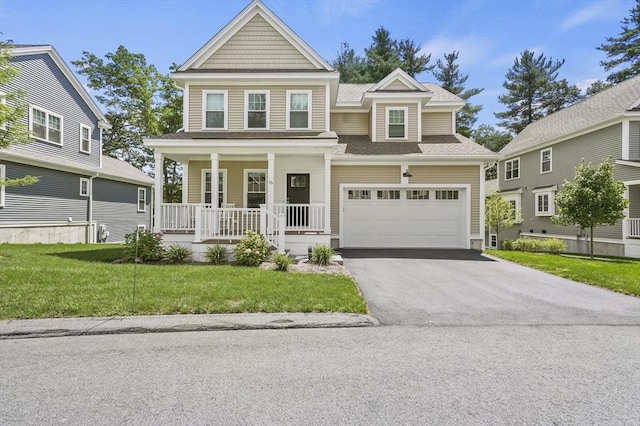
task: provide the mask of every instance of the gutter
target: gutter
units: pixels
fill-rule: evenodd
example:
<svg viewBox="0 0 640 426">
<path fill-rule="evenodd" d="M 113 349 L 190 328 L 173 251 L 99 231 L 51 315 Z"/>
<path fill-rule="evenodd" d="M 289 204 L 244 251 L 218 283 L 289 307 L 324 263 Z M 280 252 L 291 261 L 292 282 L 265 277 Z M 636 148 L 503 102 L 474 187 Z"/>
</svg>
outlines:
<svg viewBox="0 0 640 426">
<path fill-rule="evenodd" d="M 93 180 L 101 175 L 97 173 L 89 178 L 89 192 L 88 215 L 88 225 L 87 240 L 87 244 L 92 243 L 91 231 L 93 219 Z"/>
</svg>

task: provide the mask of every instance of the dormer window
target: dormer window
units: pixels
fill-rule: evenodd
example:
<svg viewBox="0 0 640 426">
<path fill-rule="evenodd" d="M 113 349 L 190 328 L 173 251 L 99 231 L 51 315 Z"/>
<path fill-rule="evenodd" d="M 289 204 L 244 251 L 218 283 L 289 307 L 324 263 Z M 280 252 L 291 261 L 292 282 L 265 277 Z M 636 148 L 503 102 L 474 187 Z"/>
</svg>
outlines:
<svg viewBox="0 0 640 426">
<path fill-rule="evenodd" d="M 387 107 L 386 112 L 387 121 L 386 132 L 386 139 L 407 139 L 408 135 L 406 122 L 406 118 L 408 114 L 408 107 Z"/>
<path fill-rule="evenodd" d="M 245 102 L 246 106 L 245 119 L 245 129 L 259 129 L 264 130 L 269 129 L 269 91 L 245 91 Z"/>
<path fill-rule="evenodd" d="M 287 91 L 287 97 L 288 101 L 287 106 L 287 129 L 311 129 L 311 91 Z"/>
<path fill-rule="evenodd" d="M 204 124 L 203 128 L 209 130 L 207 129 L 227 130 L 227 91 L 207 91 L 203 91 L 204 115 L 203 120 Z"/>
</svg>

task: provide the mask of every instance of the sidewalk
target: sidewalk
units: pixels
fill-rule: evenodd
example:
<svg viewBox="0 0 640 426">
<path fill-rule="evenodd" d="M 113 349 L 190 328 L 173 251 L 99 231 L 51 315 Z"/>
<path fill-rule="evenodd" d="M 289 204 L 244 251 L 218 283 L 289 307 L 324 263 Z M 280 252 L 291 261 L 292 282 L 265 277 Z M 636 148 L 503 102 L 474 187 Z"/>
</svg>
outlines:
<svg viewBox="0 0 640 426">
<path fill-rule="evenodd" d="M 375 326 L 380 324 L 374 317 L 366 315 L 339 313 L 257 313 L 253 314 L 177 315 L 69 318 L 14 320 L 0 320 L 0 340 L 7 339 L 92 335 L 112 334 L 177 332 L 188 331 L 239 330 L 309 328 L 330 328 Z"/>
</svg>

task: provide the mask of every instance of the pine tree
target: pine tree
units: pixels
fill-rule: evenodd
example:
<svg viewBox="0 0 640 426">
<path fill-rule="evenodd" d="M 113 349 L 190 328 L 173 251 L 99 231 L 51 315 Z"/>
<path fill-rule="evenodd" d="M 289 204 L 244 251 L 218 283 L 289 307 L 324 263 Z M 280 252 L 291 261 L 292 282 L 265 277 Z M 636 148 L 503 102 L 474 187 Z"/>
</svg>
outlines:
<svg viewBox="0 0 640 426">
<path fill-rule="evenodd" d="M 425 71 L 431 71 L 435 66 L 433 65 L 429 66 L 431 55 L 418 54 L 423 46 L 417 44 L 411 39 L 407 38 L 402 40 L 398 44 L 398 58 L 400 62 L 400 68 L 408 74 L 413 77 Z"/>
<path fill-rule="evenodd" d="M 340 83 L 364 83 L 368 82 L 372 79 L 367 73 L 367 67 L 365 59 L 360 56 L 356 55 L 354 51 L 347 42 L 343 42 L 340 47 L 337 58 L 332 62 L 332 66 L 340 73 Z"/>
<path fill-rule="evenodd" d="M 375 33 L 373 37 L 373 42 L 368 49 L 365 49 L 367 67 L 372 81 L 376 82 L 381 80 L 401 65 L 399 57 L 399 51 L 398 44 L 396 40 L 391 39 L 389 31 L 381 26 Z"/>
<path fill-rule="evenodd" d="M 626 64 L 626 68 L 613 72 L 607 76 L 607 81 L 614 84 L 618 83 L 636 75 L 640 74 L 640 0 L 636 0 L 636 4 L 630 11 L 631 16 L 623 18 L 622 23 L 621 31 L 618 37 L 606 37 L 607 43 L 595 48 L 606 53 L 608 60 L 600 61 L 600 65 L 604 67 L 605 71 L 610 71 L 621 65 Z"/>
</svg>

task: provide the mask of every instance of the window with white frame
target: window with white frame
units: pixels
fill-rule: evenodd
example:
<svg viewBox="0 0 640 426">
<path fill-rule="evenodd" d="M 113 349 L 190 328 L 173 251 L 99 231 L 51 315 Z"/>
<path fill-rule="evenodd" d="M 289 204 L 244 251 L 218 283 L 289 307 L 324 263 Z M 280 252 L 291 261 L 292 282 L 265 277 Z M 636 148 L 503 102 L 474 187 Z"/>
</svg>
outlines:
<svg viewBox="0 0 640 426">
<path fill-rule="evenodd" d="M 205 90 L 203 93 L 203 129 L 210 129 L 227 130 L 227 125 L 228 121 L 227 116 L 228 103 L 227 96 L 227 91 L 211 91 Z"/>
<path fill-rule="evenodd" d="M 35 138 L 48 142 L 62 145 L 63 141 L 62 133 L 63 129 L 63 118 L 59 115 L 32 105 L 30 107 L 30 130 Z"/>
<path fill-rule="evenodd" d="M 245 103 L 246 107 L 245 114 L 245 129 L 269 129 L 269 91 L 245 91 Z"/>
<path fill-rule="evenodd" d="M 146 202 L 147 190 L 148 189 L 139 187 L 137 192 L 138 194 L 138 202 L 137 200 L 138 208 L 138 212 L 142 212 L 146 211 Z"/>
<path fill-rule="evenodd" d="M 371 198 L 371 191 L 369 190 L 348 190 L 348 199 L 351 200 L 370 200 Z"/>
<path fill-rule="evenodd" d="M 507 161 L 505 161 L 505 180 L 510 180 L 517 179 L 520 177 L 519 168 L 519 164 L 520 160 L 519 158 L 515 158 Z"/>
<path fill-rule="evenodd" d="M 90 180 L 87 178 L 80 178 L 80 187 L 79 194 L 80 196 L 84 196 L 86 197 L 90 195 Z"/>
<path fill-rule="evenodd" d="M 534 195 L 535 203 L 535 216 L 551 216 L 555 214 L 555 206 L 554 201 L 555 197 L 556 187 L 550 187 L 535 189 L 532 191 Z"/>
<path fill-rule="evenodd" d="M 211 170 L 203 170 L 202 175 L 202 189 L 203 189 L 201 197 L 202 202 L 207 204 L 211 204 L 212 191 L 211 180 Z M 218 200 L 217 207 L 221 207 L 226 201 L 226 169 L 222 169 L 218 171 Z"/>
<path fill-rule="evenodd" d="M 489 237 L 489 248 L 497 249 L 497 235 L 495 234 L 491 234 L 490 232 Z"/>
<path fill-rule="evenodd" d="M 81 124 L 80 125 L 80 152 L 90 154 L 91 150 L 91 127 Z"/>
<path fill-rule="evenodd" d="M 0 208 L 5 206 L 5 187 L 4 185 L 0 185 Z M 5 178 L 6 180 L 6 166 L 1 164 L 0 165 L 0 181 L 4 181 Z"/>
<path fill-rule="evenodd" d="M 522 191 L 518 190 L 517 192 L 500 193 L 500 196 L 511 204 L 512 212 L 515 223 L 522 223 L 521 204 L 521 197 Z"/>
<path fill-rule="evenodd" d="M 378 190 L 377 193 L 377 199 L 380 200 L 399 200 L 400 198 L 400 190 Z"/>
<path fill-rule="evenodd" d="M 540 151 L 540 173 L 548 173 L 552 171 L 552 148 L 548 148 Z"/>
<path fill-rule="evenodd" d="M 262 204 L 266 204 L 266 178 L 267 170 L 246 170 L 246 201 L 245 206 L 248 208 L 258 208 Z"/>
<path fill-rule="evenodd" d="M 429 198 L 429 190 L 407 190 L 406 193 L 406 199 L 409 200 L 428 200 Z"/>
<path fill-rule="evenodd" d="M 438 200 L 458 200 L 459 198 L 459 191 L 457 190 L 436 190 L 435 193 L 435 199 Z"/>
<path fill-rule="evenodd" d="M 408 112 L 408 107 L 386 107 L 386 114 L 387 118 L 386 135 L 386 139 L 408 139 L 408 129 L 406 123 Z"/>
<path fill-rule="evenodd" d="M 287 129 L 311 129 L 311 125 L 312 121 L 311 116 L 311 99 L 312 93 L 309 89 L 308 91 L 287 91 L 287 124 L 286 122 Z"/>
</svg>

